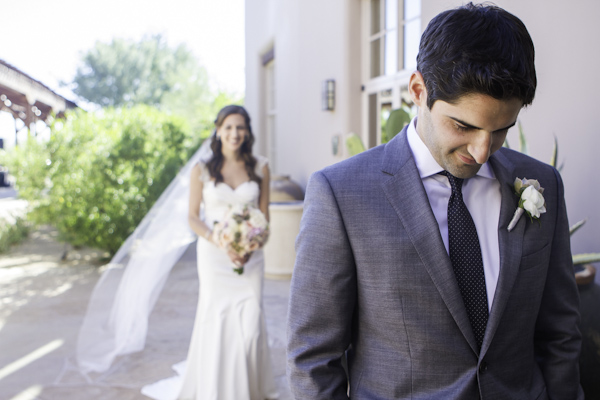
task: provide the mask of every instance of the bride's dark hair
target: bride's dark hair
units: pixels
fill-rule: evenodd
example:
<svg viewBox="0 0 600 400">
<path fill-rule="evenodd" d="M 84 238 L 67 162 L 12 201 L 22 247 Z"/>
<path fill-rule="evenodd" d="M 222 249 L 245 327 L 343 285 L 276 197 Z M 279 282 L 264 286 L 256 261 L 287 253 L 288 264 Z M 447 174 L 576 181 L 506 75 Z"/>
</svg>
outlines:
<svg viewBox="0 0 600 400">
<path fill-rule="evenodd" d="M 260 186 L 262 179 L 257 175 L 255 171 L 257 160 L 252 154 L 252 147 L 255 141 L 250 122 L 250 117 L 248 113 L 243 107 L 236 105 L 229 105 L 222 108 L 219 112 L 214 122 L 215 126 L 212 136 L 211 151 L 212 149 L 212 156 L 206 165 L 211 177 L 214 178 L 216 183 L 223 182 L 223 177 L 221 172 L 224 162 L 224 157 L 222 153 L 222 144 L 221 140 L 217 140 L 216 131 L 220 128 L 227 117 L 234 114 L 240 115 L 244 118 L 248 133 L 240 148 L 240 158 L 244 161 L 246 171 L 250 179 L 257 182 Z"/>
</svg>

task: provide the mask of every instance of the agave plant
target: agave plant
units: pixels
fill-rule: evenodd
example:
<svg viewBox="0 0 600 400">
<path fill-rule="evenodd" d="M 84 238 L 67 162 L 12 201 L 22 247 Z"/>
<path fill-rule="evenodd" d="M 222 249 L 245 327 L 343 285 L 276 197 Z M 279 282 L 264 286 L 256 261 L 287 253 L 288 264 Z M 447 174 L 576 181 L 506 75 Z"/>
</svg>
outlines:
<svg viewBox="0 0 600 400">
<path fill-rule="evenodd" d="M 600 262 L 600 252 L 598 253 L 582 253 L 573 255 L 573 261 L 574 265 L 580 265 Z M 524 154 L 529 155 L 529 151 L 526 137 L 520 122 L 518 123 L 519 133 L 519 151 Z M 558 142 L 555 135 L 553 150 L 549 164 L 554 167 L 559 171 L 563 169 L 563 164 L 557 167 L 558 157 Z M 587 218 L 579 221 L 570 227 L 570 236 L 578 230 L 587 222 Z M 510 148 L 508 141 L 505 141 L 504 146 Z"/>
<path fill-rule="evenodd" d="M 600 262 L 600 253 L 581 253 L 573 255 L 573 261 L 574 265 L 590 264 L 593 263 Z M 571 235 L 587 222 L 587 217 L 586 219 L 579 221 L 570 227 L 570 235 Z"/>
</svg>

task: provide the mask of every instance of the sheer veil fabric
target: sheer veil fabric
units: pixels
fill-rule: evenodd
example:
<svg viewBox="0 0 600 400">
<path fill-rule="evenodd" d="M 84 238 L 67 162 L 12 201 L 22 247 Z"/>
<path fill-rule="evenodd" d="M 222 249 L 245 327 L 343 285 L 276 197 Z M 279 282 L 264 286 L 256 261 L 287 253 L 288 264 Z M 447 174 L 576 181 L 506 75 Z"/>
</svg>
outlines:
<svg viewBox="0 0 600 400">
<path fill-rule="evenodd" d="M 90 372 L 101 373 L 107 371 L 117 356 L 128 354 L 142 350 L 145 344 L 149 316 L 165 283 L 170 271 L 196 236 L 188 226 L 188 211 L 190 172 L 194 165 L 200 161 L 205 162 L 211 158 L 210 139 L 206 139 L 201 147 L 190 159 L 163 193 L 136 229 L 124 243 L 106 267 L 94 289 L 79 333 L 76 351 L 76 360 L 80 372 L 87 376 Z"/>
</svg>

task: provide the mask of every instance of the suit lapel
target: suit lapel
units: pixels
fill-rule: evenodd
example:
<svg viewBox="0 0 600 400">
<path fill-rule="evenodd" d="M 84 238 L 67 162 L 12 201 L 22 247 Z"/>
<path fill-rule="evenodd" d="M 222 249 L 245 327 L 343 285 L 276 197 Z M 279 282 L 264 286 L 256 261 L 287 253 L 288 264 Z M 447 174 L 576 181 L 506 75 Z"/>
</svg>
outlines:
<svg viewBox="0 0 600 400">
<path fill-rule="evenodd" d="M 439 227 L 429 203 L 426 193 L 407 140 L 405 129 L 386 145 L 382 167 L 382 172 L 390 176 L 382 182 L 383 191 L 394 209 L 421 259 L 424 266 L 454 319 L 475 353 L 477 353 L 477 345 L 456 280 L 452 266 L 439 232 Z"/>
<path fill-rule="evenodd" d="M 498 282 L 482 347 L 481 353 L 483 356 L 489 347 L 503 314 L 513 286 L 519 271 L 523 239 L 526 223 L 526 217 L 522 216 L 514 229 L 509 232 L 507 228 L 509 223 L 513 216 L 518 204 L 513 185 L 516 177 L 515 172 L 515 166 L 503 155 L 501 150 L 490 157 L 490 163 L 501 188 L 501 208 L 498 229 L 500 256 L 500 268 Z"/>
</svg>

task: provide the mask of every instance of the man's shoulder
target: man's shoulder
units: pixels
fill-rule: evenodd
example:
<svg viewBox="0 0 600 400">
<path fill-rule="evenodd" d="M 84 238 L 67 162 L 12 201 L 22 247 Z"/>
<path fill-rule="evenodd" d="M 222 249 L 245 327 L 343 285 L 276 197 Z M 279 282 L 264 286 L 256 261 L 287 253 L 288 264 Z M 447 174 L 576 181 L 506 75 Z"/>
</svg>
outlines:
<svg viewBox="0 0 600 400">
<path fill-rule="evenodd" d="M 385 145 L 381 145 L 363 152 L 314 172 L 309 180 L 309 185 L 311 180 L 321 180 L 324 178 L 332 188 L 351 187 L 355 190 L 360 190 L 361 187 L 370 186 L 379 180 L 382 173 L 382 158 Z"/>
<path fill-rule="evenodd" d="M 381 169 L 382 159 L 385 145 L 381 145 L 350 157 L 344 160 L 337 162 L 322 169 L 318 172 L 328 177 L 335 177 L 352 176 L 356 174 L 362 175 L 366 173 L 380 173 Z"/>
<path fill-rule="evenodd" d="M 559 174 L 554 167 L 532 157 L 511 149 L 505 148 L 501 148 L 498 152 L 508 163 L 512 164 L 516 177 L 523 178 L 534 179 L 539 180 L 542 185 L 553 185 L 557 182 L 561 181 Z"/>
<path fill-rule="evenodd" d="M 554 168 L 550 165 L 532 157 L 528 155 L 522 153 L 508 148 L 502 147 L 498 152 L 519 169 L 528 168 L 532 168 L 536 170 L 543 170 L 549 172 L 551 172 Z"/>
</svg>

